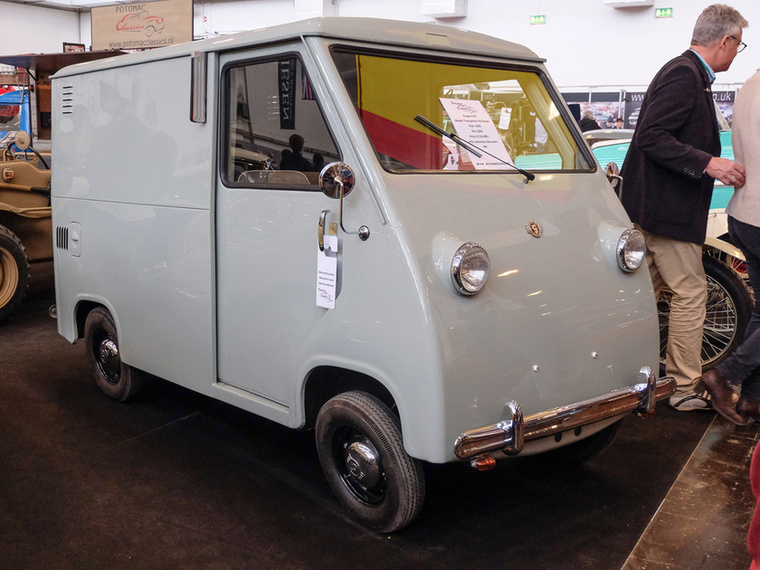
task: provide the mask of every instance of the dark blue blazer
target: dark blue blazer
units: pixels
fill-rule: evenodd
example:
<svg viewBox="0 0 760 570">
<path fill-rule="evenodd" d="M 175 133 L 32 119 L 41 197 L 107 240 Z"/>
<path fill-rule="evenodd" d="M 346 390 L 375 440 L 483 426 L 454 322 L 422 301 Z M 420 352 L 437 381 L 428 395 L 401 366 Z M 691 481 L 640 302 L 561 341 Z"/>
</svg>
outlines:
<svg viewBox="0 0 760 570">
<path fill-rule="evenodd" d="M 714 179 L 703 172 L 712 157 L 720 155 L 719 129 L 708 74 L 695 52 L 688 50 L 662 67 L 651 83 L 643 100 L 635 133 L 621 172 L 624 181 L 622 202 L 631 220 L 649 232 L 682 241 L 700 244 L 704 242 Z"/>
</svg>

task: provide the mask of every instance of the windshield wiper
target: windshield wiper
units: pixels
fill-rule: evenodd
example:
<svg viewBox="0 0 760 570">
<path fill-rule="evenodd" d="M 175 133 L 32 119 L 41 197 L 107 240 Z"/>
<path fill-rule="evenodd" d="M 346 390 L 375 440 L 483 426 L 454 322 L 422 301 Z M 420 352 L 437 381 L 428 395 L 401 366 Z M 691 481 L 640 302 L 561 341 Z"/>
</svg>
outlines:
<svg viewBox="0 0 760 570">
<path fill-rule="evenodd" d="M 479 158 L 485 153 L 489 156 L 516 170 L 525 177 L 525 184 L 535 179 L 535 175 L 514 165 L 487 151 L 478 147 L 472 143 L 463 139 L 454 133 L 449 133 L 424 117 L 418 114 L 415 118 L 415 120 L 437 133 L 448 138 L 465 149 L 470 153 Z"/>
</svg>

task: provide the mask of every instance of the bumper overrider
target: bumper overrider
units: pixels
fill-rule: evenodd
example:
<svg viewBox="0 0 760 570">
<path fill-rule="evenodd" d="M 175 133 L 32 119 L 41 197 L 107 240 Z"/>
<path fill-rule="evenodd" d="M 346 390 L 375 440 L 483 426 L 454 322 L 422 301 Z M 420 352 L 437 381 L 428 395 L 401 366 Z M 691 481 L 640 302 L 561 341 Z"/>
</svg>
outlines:
<svg viewBox="0 0 760 570">
<path fill-rule="evenodd" d="M 635 384 L 598 397 L 540 412 L 524 418 L 519 403 L 510 400 L 505 407 L 505 412 L 512 417 L 492 425 L 468 431 L 458 437 L 454 446 L 456 456 L 463 460 L 476 458 L 495 451 L 501 451 L 508 455 L 518 455 L 526 442 L 540 439 L 588 425 L 629 412 L 634 412 L 642 418 L 653 414 L 656 402 L 672 395 L 676 389 L 676 382 L 674 378 L 664 377 L 658 380 L 650 368 L 646 366 L 641 368 L 638 377 L 640 381 Z"/>
</svg>

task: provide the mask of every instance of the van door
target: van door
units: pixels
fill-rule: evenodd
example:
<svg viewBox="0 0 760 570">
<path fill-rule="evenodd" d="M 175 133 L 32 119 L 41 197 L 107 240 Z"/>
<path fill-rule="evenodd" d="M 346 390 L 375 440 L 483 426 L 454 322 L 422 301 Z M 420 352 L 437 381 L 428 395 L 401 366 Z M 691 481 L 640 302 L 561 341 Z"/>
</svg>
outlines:
<svg viewBox="0 0 760 570">
<path fill-rule="evenodd" d="M 325 316 L 325 309 L 316 306 L 317 229 L 321 210 L 336 207 L 318 188 L 319 165 L 341 159 L 304 69 L 296 43 L 285 55 L 282 49 L 231 55 L 221 58 L 221 120 L 217 202 L 217 268 L 218 382 L 252 393 L 265 408 L 286 414 L 293 399 L 294 379 L 302 377 L 303 347 Z"/>
</svg>

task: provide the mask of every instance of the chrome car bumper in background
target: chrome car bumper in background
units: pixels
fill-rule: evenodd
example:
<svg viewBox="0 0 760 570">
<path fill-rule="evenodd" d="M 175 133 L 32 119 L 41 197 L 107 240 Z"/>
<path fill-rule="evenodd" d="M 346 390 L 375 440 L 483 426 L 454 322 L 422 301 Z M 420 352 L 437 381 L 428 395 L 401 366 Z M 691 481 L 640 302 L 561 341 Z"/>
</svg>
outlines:
<svg viewBox="0 0 760 570">
<path fill-rule="evenodd" d="M 643 367 L 638 374 L 641 382 L 599 397 L 559 407 L 523 418 L 521 408 L 517 402 L 509 401 L 504 410 L 511 415 L 511 419 L 501 421 L 495 424 L 465 432 L 457 438 L 454 448 L 456 456 L 460 459 L 469 459 L 495 451 L 501 451 L 509 455 L 517 455 L 522 449 L 525 442 L 539 439 L 591 424 L 629 412 L 634 412 L 641 417 L 653 414 L 656 402 L 673 394 L 676 388 L 676 380 L 667 376 L 657 380 L 649 367 Z"/>
</svg>

